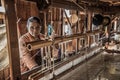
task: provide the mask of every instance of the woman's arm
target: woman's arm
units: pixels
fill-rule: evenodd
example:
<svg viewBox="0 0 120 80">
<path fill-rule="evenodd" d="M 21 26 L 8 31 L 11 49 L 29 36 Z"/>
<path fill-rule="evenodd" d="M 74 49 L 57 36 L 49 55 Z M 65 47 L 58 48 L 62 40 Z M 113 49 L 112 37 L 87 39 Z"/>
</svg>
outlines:
<svg viewBox="0 0 120 80">
<path fill-rule="evenodd" d="M 22 38 L 20 38 L 19 43 L 19 49 L 21 58 L 23 63 L 30 69 L 34 68 L 33 67 L 37 66 L 37 64 L 34 59 L 35 58 L 32 58 L 30 51 L 27 50 L 24 39 Z"/>
</svg>

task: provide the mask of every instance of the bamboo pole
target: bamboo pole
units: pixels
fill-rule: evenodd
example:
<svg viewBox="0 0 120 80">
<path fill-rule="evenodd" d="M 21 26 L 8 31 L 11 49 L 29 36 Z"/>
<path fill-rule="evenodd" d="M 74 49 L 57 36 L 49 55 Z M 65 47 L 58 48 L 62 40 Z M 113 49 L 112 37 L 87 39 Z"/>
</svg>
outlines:
<svg viewBox="0 0 120 80">
<path fill-rule="evenodd" d="M 101 32 L 103 31 L 98 30 L 94 30 L 96 31 L 89 32 L 82 34 L 76 34 L 68 36 L 54 37 L 56 38 L 52 41 L 47 40 L 43 41 L 38 41 L 30 42 L 26 43 L 26 46 L 29 51 L 31 51 L 42 47 L 49 46 L 54 44 L 61 43 L 65 41 L 72 40 L 78 38 L 85 37 L 89 35 L 93 35 Z"/>
</svg>

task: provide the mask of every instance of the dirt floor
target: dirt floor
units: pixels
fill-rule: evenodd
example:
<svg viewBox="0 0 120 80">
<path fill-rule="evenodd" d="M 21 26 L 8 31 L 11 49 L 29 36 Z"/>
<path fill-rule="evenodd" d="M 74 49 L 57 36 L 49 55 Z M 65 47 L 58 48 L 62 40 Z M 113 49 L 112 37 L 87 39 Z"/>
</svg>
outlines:
<svg viewBox="0 0 120 80">
<path fill-rule="evenodd" d="M 83 64 L 74 70 L 70 72 L 63 76 L 59 79 L 57 80 L 120 80 L 120 72 L 119 74 L 120 70 L 119 72 L 120 68 L 120 55 L 114 54 L 107 54 L 101 53 L 103 54 L 100 54 L 97 56 L 93 58 L 87 62 L 87 61 Z M 113 65 L 117 65 L 117 67 L 115 66 Z"/>
</svg>

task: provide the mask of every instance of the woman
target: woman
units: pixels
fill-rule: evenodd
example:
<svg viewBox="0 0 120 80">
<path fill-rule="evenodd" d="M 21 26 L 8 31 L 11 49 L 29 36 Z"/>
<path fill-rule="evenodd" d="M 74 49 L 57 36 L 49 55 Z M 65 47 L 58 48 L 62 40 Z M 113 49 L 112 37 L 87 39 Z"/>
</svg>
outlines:
<svg viewBox="0 0 120 80">
<path fill-rule="evenodd" d="M 37 67 L 35 66 L 41 65 L 42 60 L 41 56 L 40 49 L 29 51 L 27 49 L 25 45 L 26 42 L 28 42 L 40 40 L 45 40 L 44 35 L 40 33 L 41 29 L 42 28 L 40 19 L 36 17 L 30 17 L 27 22 L 27 28 L 28 32 L 22 36 L 20 37 L 19 42 L 20 57 L 20 60 L 21 72 L 24 72 L 31 69 Z"/>
</svg>

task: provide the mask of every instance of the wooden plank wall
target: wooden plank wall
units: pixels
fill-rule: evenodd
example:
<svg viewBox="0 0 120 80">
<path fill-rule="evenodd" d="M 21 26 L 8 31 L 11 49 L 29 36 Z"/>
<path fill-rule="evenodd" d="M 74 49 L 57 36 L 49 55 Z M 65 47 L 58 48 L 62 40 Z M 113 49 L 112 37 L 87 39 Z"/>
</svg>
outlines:
<svg viewBox="0 0 120 80">
<path fill-rule="evenodd" d="M 16 0 L 16 7 L 17 19 L 21 19 L 19 23 L 18 24 L 18 28 L 19 32 L 18 35 L 19 37 L 27 32 L 26 26 L 26 22 L 28 18 L 32 16 L 36 16 L 39 17 L 39 12 L 35 2 L 24 1 L 20 0 Z"/>
<path fill-rule="evenodd" d="M 9 67 L 8 67 L 4 68 L 4 69 L 0 71 L 0 80 L 10 80 L 10 74 Z"/>
<path fill-rule="evenodd" d="M 59 8 L 52 8 L 52 16 L 51 14 L 52 18 L 51 20 L 53 21 L 53 27 L 55 31 L 55 33 L 59 36 L 61 36 L 61 21 L 62 23 L 61 18 L 62 18 L 61 13 L 61 9 Z"/>
</svg>

